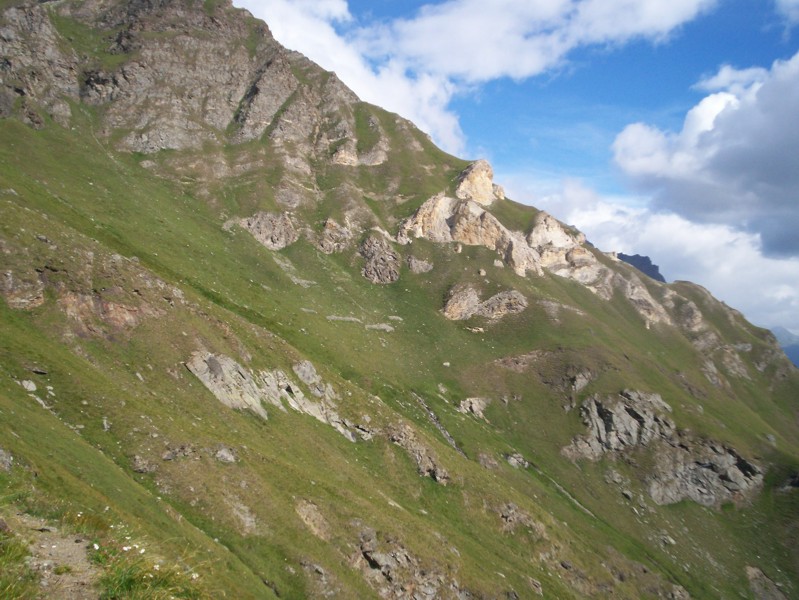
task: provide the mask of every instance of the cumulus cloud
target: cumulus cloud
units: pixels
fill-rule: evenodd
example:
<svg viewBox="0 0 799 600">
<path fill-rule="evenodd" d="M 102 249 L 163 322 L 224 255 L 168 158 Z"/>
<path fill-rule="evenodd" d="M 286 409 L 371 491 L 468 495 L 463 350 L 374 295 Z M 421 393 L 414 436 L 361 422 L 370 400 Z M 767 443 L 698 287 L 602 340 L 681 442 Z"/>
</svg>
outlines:
<svg viewBox="0 0 799 600">
<path fill-rule="evenodd" d="M 657 208 L 673 211 L 694 222 L 720 224 L 760 236 L 764 252 L 772 256 L 799 256 L 799 121 L 796 116 L 799 105 L 799 52 L 788 60 L 775 62 L 769 70 L 757 69 L 736 70 L 729 66 L 722 67 L 717 74 L 699 83 L 704 90 L 719 90 L 707 96 L 687 114 L 681 132 L 664 131 L 643 123 L 630 124 L 617 136 L 613 147 L 615 161 L 639 188 L 652 194 Z"/>
<path fill-rule="evenodd" d="M 455 95 L 469 93 L 473 86 L 503 77 L 522 79 L 535 76 L 562 65 L 572 50 L 589 45 L 621 44 L 633 39 L 662 40 L 680 26 L 713 7 L 717 0 L 499 0 L 488 9 L 482 0 L 451 0 L 423 5 L 413 16 L 385 22 L 358 23 L 344 0 L 234 0 L 237 5 L 266 20 L 278 40 L 291 49 L 298 50 L 327 69 L 332 70 L 363 99 L 410 118 L 448 151 L 460 154 L 467 144 L 450 104 Z"/>
<path fill-rule="evenodd" d="M 740 231 L 727 225 L 694 223 L 674 213 L 654 212 L 645 206 L 630 206 L 630 199 L 603 197 L 579 181 L 566 180 L 556 189 L 550 188 L 546 194 L 534 197 L 534 203 L 564 221 L 581 229 L 592 243 L 602 250 L 644 254 L 650 256 L 668 280 L 686 280 L 696 282 L 711 290 L 716 297 L 744 313 L 749 320 L 761 326 L 772 327 L 778 324 L 799 332 L 799 258 L 783 259 L 764 257 L 760 249 L 759 235 Z M 514 186 L 524 180 L 512 178 L 508 190 L 529 197 L 532 190 Z"/>
</svg>

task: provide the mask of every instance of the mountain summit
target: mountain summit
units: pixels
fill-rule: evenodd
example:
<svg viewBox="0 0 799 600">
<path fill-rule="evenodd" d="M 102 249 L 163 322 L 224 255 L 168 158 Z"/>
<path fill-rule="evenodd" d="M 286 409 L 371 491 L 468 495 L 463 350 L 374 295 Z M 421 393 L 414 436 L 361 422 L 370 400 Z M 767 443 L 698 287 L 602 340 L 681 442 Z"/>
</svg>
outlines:
<svg viewBox="0 0 799 600">
<path fill-rule="evenodd" d="M 0 483 L 6 503 L 0 510 L 3 549 L 0 596 L 29 597 L 50 589 L 80 597 L 387 598 L 789 598 L 799 593 L 799 558 L 795 537 L 799 504 L 799 375 L 773 337 L 693 283 L 661 283 L 587 242 L 583 234 L 546 213 L 508 199 L 488 163 L 448 156 L 407 120 L 359 100 L 337 77 L 275 42 L 265 24 L 224 2 L 189 0 L 93 0 L 26 3 L 5 0 L 0 17 L 0 359 Z M 48 543 L 28 545 L 30 529 L 49 534 Z M 73 553 L 56 554 L 72 539 Z"/>
</svg>

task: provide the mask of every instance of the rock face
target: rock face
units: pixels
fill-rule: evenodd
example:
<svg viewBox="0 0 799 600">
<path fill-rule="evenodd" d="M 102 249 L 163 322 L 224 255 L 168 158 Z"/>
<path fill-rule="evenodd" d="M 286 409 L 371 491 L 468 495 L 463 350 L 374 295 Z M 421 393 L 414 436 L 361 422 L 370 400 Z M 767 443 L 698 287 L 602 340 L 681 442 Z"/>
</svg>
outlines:
<svg viewBox="0 0 799 600">
<path fill-rule="evenodd" d="M 592 395 L 582 405 L 581 414 L 588 431 L 586 435 L 576 438 L 563 452 L 568 458 L 596 460 L 607 454 L 617 455 L 644 447 L 651 447 L 655 462 L 653 471 L 647 476 L 648 492 L 656 504 L 671 504 L 689 499 L 705 506 L 717 506 L 726 501 L 745 499 L 759 490 L 763 482 L 762 469 L 743 458 L 733 449 L 711 441 L 698 440 L 678 431 L 673 421 L 666 414 L 672 411 L 659 395 L 626 390 L 617 396 L 602 398 Z"/>
<path fill-rule="evenodd" d="M 77 6 L 69 9 L 72 18 L 120 30 L 114 50 L 119 54 L 135 53 L 136 59 L 125 62 L 118 70 L 95 69 L 87 71 L 80 82 L 80 94 L 83 102 L 106 107 L 105 121 L 108 128 L 130 130 L 120 143 L 122 148 L 147 154 L 164 149 L 196 149 L 204 142 L 217 140 L 228 129 L 233 142 L 243 142 L 261 137 L 280 109 L 297 89 L 298 83 L 291 70 L 287 52 L 274 41 L 265 26 L 256 26 L 255 32 L 244 18 L 219 19 L 191 8 L 187 2 L 163 3 L 138 3 L 125 10 L 118 6 L 110 6 L 104 10 L 94 6 Z M 231 46 L 230 39 L 248 39 L 251 35 L 256 42 L 252 54 L 245 44 Z M 174 22 L 184 23 L 184 28 L 173 30 Z M 175 93 L 182 89 L 192 89 L 194 94 Z"/>
<path fill-rule="evenodd" d="M 482 419 L 486 419 L 484 411 L 488 406 L 491 400 L 484 398 L 473 397 L 475 398 L 468 398 L 464 400 L 459 404 L 458 411 L 465 414 L 472 414 Z"/>
<path fill-rule="evenodd" d="M 570 454 L 596 460 L 607 452 L 621 451 L 638 446 L 645 446 L 657 438 L 670 438 L 676 429 L 674 422 L 663 414 L 672 410 L 658 394 L 647 394 L 635 391 L 626 390 L 617 396 L 604 399 L 597 396 L 591 396 L 582 404 L 581 411 L 583 421 L 589 430 L 587 435 L 576 440 L 570 450 Z"/>
<path fill-rule="evenodd" d="M 343 226 L 333 219 L 329 218 L 325 220 L 323 230 L 318 239 L 317 246 L 324 254 L 332 254 L 342 252 L 352 244 L 353 232 L 346 222 Z"/>
<path fill-rule="evenodd" d="M 377 591 L 380 597 L 389 600 L 432 600 L 441 598 L 454 599 L 474 597 L 466 590 L 461 590 L 456 581 L 434 566 L 424 565 L 394 538 L 380 540 L 376 532 L 370 528 L 364 528 L 359 535 L 359 552 L 352 564 L 363 573 L 365 578 Z"/>
<path fill-rule="evenodd" d="M 442 310 L 445 317 L 451 320 L 465 320 L 477 316 L 484 317 L 493 321 L 498 320 L 507 315 L 522 312 L 528 305 L 526 298 L 519 292 L 514 290 L 501 292 L 491 297 L 485 301 L 481 302 L 477 291 L 471 286 L 453 289 L 449 295 Z"/>
<path fill-rule="evenodd" d="M 400 243 L 407 244 L 414 238 L 422 238 L 439 243 L 459 242 L 468 245 L 483 246 L 494 251 L 522 277 L 529 271 L 541 274 L 540 258 L 535 250 L 528 245 L 521 233 L 510 231 L 495 218 L 477 203 L 471 200 L 459 200 L 440 194 L 428 200 L 408 219 L 401 224 L 397 238 Z"/>
<path fill-rule="evenodd" d="M 400 275 L 400 256 L 391 246 L 389 242 L 384 237 L 377 235 L 369 235 L 360 247 L 360 254 L 367 260 L 362 270 L 362 275 L 373 283 L 382 284 L 392 283 L 398 280 Z"/>
<path fill-rule="evenodd" d="M 294 371 L 319 400 L 313 401 L 307 398 L 298 386 L 282 370 L 262 371 L 256 375 L 227 356 L 195 351 L 185 365 L 220 402 L 231 408 L 250 411 L 267 420 L 266 405 L 271 405 L 285 411 L 284 403 L 294 410 L 311 416 L 321 422 L 331 426 L 351 441 L 355 441 L 355 436 L 336 410 L 335 402 L 339 398 L 331 386 L 323 382 L 310 362 L 304 361 L 294 366 Z"/>
<path fill-rule="evenodd" d="M 290 217 L 285 213 L 258 212 L 254 216 L 238 221 L 242 227 L 251 233 L 256 240 L 271 250 L 280 250 L 294 243 L 299 239 L 299 235 L 294 226 Z"/>
<path fill-rule="evenodd" d="M 474 246 L 483 246 L 493 251 L 521 277 L 530 273 L 540 275 L 545 271 L 576 281 L 604 299 L 610 300 L 616 292 L 622 293 L 646 321 L 648 326 L 655 323 L 672 323 L 669 314 L 651 295 L 639 278 L 631 274 L 622 276 L 601 262 L 591 249 L 587 247 L 584 235 L 567 227 L 545 212 L 538 213 L 532 228 L 527 235 L 509 230 L 479 204 L 471 200 L 456 199 L 440 194 L 428 200 L 409 218 L 400 225 L 397 240 L 404 245 L 416 238 L 422 238 L 439 243 L 458 243 Z"/>
<path fill-rule="evenodd" d="M 3 13 L 3 23 L 0 27 L 0 54 L 3 58 L 3 75 L 0 94 L 3 116 L 10 116 L 16 110 L 20 110 L 23 122 L 38 129 L 43 123 L 37 104 L 45 109 L 55 120 L 63 125 L 68 124 L 71 117 L 71 109 L 65 99 L 77 100 L 79 96 L 77 57 L 74 52 L 62 50 L 58 34 L 48 17 L 48 8 L 41 4 L 30 4 L 10 8 Z M 14 108 L 19 100 L 19 108 Z"/>
<path fill-rule="evenodd" d="M 419 475 L 428 476 L 441 485 L 446 485 L 450 478 L 448 472 L 440 465 L 436 456 L 426 445 L 419 441 L 413 428 L 406 423 L 398 423 L 388 429 L 388 439 L 402 448 L 409 454 L 416 464 Z"/>
<path fill-rule="evenodd" d="M 750 588 L 756 600 L 787 600 L 787 597 L 771 579 L 764 574 L 762 570 L 756 567 L 747 566 L 745 570 L 747 578 L 749 581 Z"/>
<path fill-rule="evenodd" d="M 649 494 L 657 504 L 670 504 L 688 499 L 706 506 L 717 506 L 724 502 L 744 499 L 759 491 L 763 483 L 763 475 L 760 468 L 743 458 L 734 449 L 708 441 L 696 441 L 681 435 L 677 445 L 661 446 L 656 455 L 657 460 L 654 474 L 649 479 Z"/>
<path fill-rule="evenodd" d="M 500 200 L 504 199 L 504 192 L 501 187 L 493 184 L 493 170 L 490 164 L 485 160 L 481 159 L 471 164 L 460 174 L 456 190 L 456 197 L 463 200 L 471 200 L 481 205 L 488 206 L 495 200 Z"/>
<path fill-rule="evenodd" d="M 232 359 L 226 356 L 195 352 L 185 366 L 211 391 L 218 400 L 228 407 L 241 410 L 245 408 L 266 419 L 267 413 L 262 403 L 264 399 L 276 405 L 276 399 L 272 400 L 267 391 L 256 381 L 248 370 L 244 369 Z"/>
</svg>

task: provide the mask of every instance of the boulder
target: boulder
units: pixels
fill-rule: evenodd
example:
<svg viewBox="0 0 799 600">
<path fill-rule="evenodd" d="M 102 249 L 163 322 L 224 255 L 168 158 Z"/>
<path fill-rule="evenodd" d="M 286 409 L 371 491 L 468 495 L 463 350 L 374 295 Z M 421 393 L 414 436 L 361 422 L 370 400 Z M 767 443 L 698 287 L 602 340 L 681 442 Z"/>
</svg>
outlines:
<svg viewBox="0 0 799 600">
<path fill-rule="evenodd" d="M 526 309 L 528 305 L 526 298 L 519 292 L 514 290 L 499 292 L 485 301 L 481 302 L 477 291 L 471 286 L 453 288 L 449 295 L 442 310 L 445 317 L 451 320 L 465 320 L 477 316 L 483 317 L 493 321 L 498 320 L 509 314 L 516 314 Z"/>
<path fill-rule="evenodd" d="M 399 279 L 400 273 L 400 258 L 398 254 L 384 237 L 377 235 L 369 235 L 360 246 L 360 254 L 367 260 L 362 270 L 362 275 L 372 283 L 381 284 L 393 283 Z"/>
</svg>

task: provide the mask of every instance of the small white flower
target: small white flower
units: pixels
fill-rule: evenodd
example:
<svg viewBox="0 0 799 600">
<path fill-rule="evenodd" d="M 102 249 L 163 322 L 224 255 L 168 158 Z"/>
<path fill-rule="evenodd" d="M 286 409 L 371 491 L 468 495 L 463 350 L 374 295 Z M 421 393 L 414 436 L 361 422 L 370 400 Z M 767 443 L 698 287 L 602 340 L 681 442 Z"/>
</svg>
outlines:
<svg viewBox="0 0 799 600">
<path fill-rule="evenodd" d="M 94 543 L 93 546 L 94 550 L 99 550 L 99 545 L 96 543 Z"/>
<path fill-rule="evenodd" d="M 199 578 L 199 574 L 195 572 L 191 574 L 191 579 L 194 580 L 198 579 Z"/>
<path fill-rule="evenodd" d="M 129 551 L 132 548 L 129 546 L 123 546 L 122 549 L 125 552 Z"/>
<path fill-rule="evenodd" d="M 145 549 L 143 548 L 139 550 L 139 554 L 143 554 L 145 553 Z"/>
<path fill-rule="evenodd" d="M 157 571 L 160 570 L 160 566 L 159 564 L 155 564 L 154 566 L 153 564 L 153 569 Z"/>
</svg>

